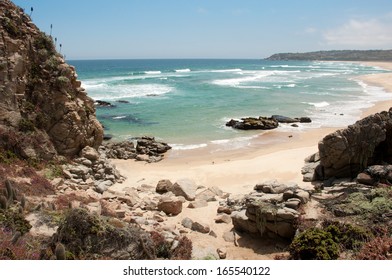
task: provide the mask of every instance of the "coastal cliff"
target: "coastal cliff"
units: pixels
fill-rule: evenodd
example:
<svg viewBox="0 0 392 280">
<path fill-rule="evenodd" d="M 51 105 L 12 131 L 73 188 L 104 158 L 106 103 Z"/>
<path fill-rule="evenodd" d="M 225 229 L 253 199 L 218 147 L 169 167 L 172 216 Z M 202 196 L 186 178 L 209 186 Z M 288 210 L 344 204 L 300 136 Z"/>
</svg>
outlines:
<svg viewBox="0 0 392 280">
<path fill-rule="evenodd" d="M 25 13 L 8 0 L 0 1 L 0 123 L 0 148 L 12 151 L 19 156 L 26 159 L 51 159 L 57 155 L 70 156 L 76 155 L 86 146 L 97 148 L 101 144 L 103 136 L 103 128 L 96 118 L 93 100 L 89 98 L 77 79 L 77 75 L 74 68 L 66 63 L 61 55 L 57 52 L 52 38 L 39 30 Z"/>
<path fill-rule="evenodd" d="M 313 60 L 336 61 L 392 61 L 392 50 L 333 50 L 329 51 L 320 51 L 300 53 L 277 53 L 265 59 L 269 60 Z"/>
</svg>

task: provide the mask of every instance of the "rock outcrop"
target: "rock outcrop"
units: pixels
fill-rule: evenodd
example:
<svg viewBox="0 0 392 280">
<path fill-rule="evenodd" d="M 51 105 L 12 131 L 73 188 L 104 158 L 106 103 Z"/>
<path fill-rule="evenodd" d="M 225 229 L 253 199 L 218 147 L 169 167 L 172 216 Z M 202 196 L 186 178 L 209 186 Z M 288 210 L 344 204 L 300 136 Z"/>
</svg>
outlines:
<svg viewBox="0 0 392 280">
<path fill-rule="evenodd" d="M 161 161 L 167 151 L 172 148 L 166 143 L 156 141 L 154 137 L 142 136 L 144 137 L 135 137 L 128 141 L 117 142 L 113 142 L 105 143 L 102 148 L 105 150 L 108 158 L 119 159 L 134 159 L 140 161 L 145 161 L 150 163 L 155 162 Z"/>
<path fill-rule="evenodd" d="M 234 129 L 249 130 L 257 129 L 264 130 L 268 130 L 277 128 L 279 124 L 277 123 L 279 122 L 272 118 L 261 117 L 257 118 L 249 117 L 247 118 L 242 118 L 241 121 L 236 120 L 232 119 L 228 122 L 227 121 L 226 126 L 236 128 Z"/>
<path fill-rule="evenodd" d="M 392 108 L 387 112 L 385 111 L 365 118 L 348 127 L 348 128 L 339 130 L 324 137 L 319 143 L 319 159 L 313 160 L 313 164 L 316 169 L 316 175 L 311 179 L 325 180 L 333 177 L 340 178 L 349 177 L 354 178 L 367 167 L 371 165 L 386 163 L 392 163 Z"/>
<path fill-rule="evenodd" d="M 270 237 L 277 236 L 287 239 L 291 239 L 294 235 L 296 230 L 296 224 L 301 214 L 297 211 L 299 207 L 307 203 L 310 198 L 310 194 L 295 184 L 282 184 L 275 181 L 268 181 L 254 186 L 256 191 L 236 200 L 231 199 L 227 199 L 226 205 L 222 205 L 232 210 L 231 216 L 234 227 L 237 231 L 270 236 Z"/>
<path fill-rule="evenodd" d="M 280 123 L 290 124 L 291 123 L 312 123 L 311 119 L 308 117 L 292 118 L 280 115 L 273 115 L 270 117 L 261 117 L 256 118 L 252 117 L 243 118 L 240 120 L 236 120 L 232 119 L 226 123 L 226 126 L 236 128 L 234 129 L 249 130 L 267 130 L 274 129 L 278 127 Z M 298 126 L 294 124 L 293 126 Z"/>
<path fill-rule="evenodd" d="M 93 100 L 88 97 L 77 78 L 76 69 L 66 63 L 61 55 L 57 52 L 52 38 L 39 30 L 25 13 L 8 0 L 0 1 L 0 136 L 0 147 L 6 150 L 10 150 L 25 158 L 51 159 L 58 154 L 71 157 L 78 154 L 86 145 L 96 148 L 101 144 L 103 136 L 103 130 L 101 125 L 95 117 L 95 109 Z"/>
</svg>

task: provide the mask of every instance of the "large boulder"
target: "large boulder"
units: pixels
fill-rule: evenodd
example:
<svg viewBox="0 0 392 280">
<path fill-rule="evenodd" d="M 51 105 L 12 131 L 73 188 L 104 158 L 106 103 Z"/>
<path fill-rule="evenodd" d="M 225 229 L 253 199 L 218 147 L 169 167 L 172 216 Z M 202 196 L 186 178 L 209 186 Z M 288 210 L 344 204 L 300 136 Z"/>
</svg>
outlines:
<svg viewBox="0 0 392 280">
<path fill-rule="evenodd" d="M 186 200 L 190 201 L 194 201 L 196 197 L 196 194 L 197 186 L 194 181 L 193 181 L 189 179 L 180 179 L 173 185 L 171 191 L 177 196 L 183 196 Z"/>
<path fill-rule="evenodd" d="M 333 177 L 341 178 L 346 177 L 356 177 L 358 173 L 364 170 L 367 166 L 384 162 L 392 162 L 392 109 L 387 112 L 385 111 L 365 118 L 348 127 L 348 128 L 339 130 L 324 137 L 319 143 L 319 149 L 320 163 L 322 168 L 321 173 L 321 179 L 327 179 Z"/>
<path fill-rule="evenodd" d="M 175 197 L 164 197 L 162 198 L 161 198 L 158 204 L 158 210 L 163 212 L 168 215 L 177 215 L 182 212 L 182 201 Z"/>
</svg>

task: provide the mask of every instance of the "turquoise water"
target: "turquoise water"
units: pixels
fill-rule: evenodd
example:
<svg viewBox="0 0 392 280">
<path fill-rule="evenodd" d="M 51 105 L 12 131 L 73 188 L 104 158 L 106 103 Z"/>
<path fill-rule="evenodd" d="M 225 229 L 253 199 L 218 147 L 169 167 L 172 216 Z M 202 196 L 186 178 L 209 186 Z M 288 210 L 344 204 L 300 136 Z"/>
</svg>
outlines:
<svg viewBox="0 0 392 280">
<path fill-rule="evenodd" d="M 189 149 L 214 144 L 222 144 L 236 142 L 245 142 L 261 132 L 238 131 L 224 126 L 229 119 L 251 116 L 269 116 L 277 114 L 293 117 L 309 116 L 314 121 L 310 124 L 300 124 L 299 129 L 283 125 L 278 129 L 285 131 L 307 129 L 318 127 L 338 127 L 350 124 L 357 120 L 362 110 L 377 101 L 389 99 L 390 95 L 379 88 L 369 86 L 355 79 L 358 75 L 385 72 L 381 69 L 352 63 L 248 60 L 97 60 L 93 61 L 69 61 L 74 65 L 84 88 L 93 99 L 109 101 L 116 106 L 112 108 L 97 108 L 97 117 L 104 125 L 107 133 L 121 139 L 144 135 L 152 135 L 173 145 L 177 149 Z M 130 103 L 120 103 L 119 99 Z"/>
</svg>

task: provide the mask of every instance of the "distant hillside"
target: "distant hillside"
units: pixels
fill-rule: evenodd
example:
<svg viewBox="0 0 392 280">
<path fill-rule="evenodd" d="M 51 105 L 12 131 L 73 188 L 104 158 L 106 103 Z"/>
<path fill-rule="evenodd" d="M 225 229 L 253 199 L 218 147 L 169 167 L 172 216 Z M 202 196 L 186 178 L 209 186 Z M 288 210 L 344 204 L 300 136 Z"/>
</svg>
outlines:
<svg viewBox="0 0 392 280">
<path fill-rule="evenodd" d="M 392 50 L 333 50 L 331 51 L 321 51 L 301 53 L 281 53 L 275 54 L 265 59 L 268 60 L 320 60 L 335 61 L 339 60 L 352 61 L 392 61 Z"/>
</svg>

